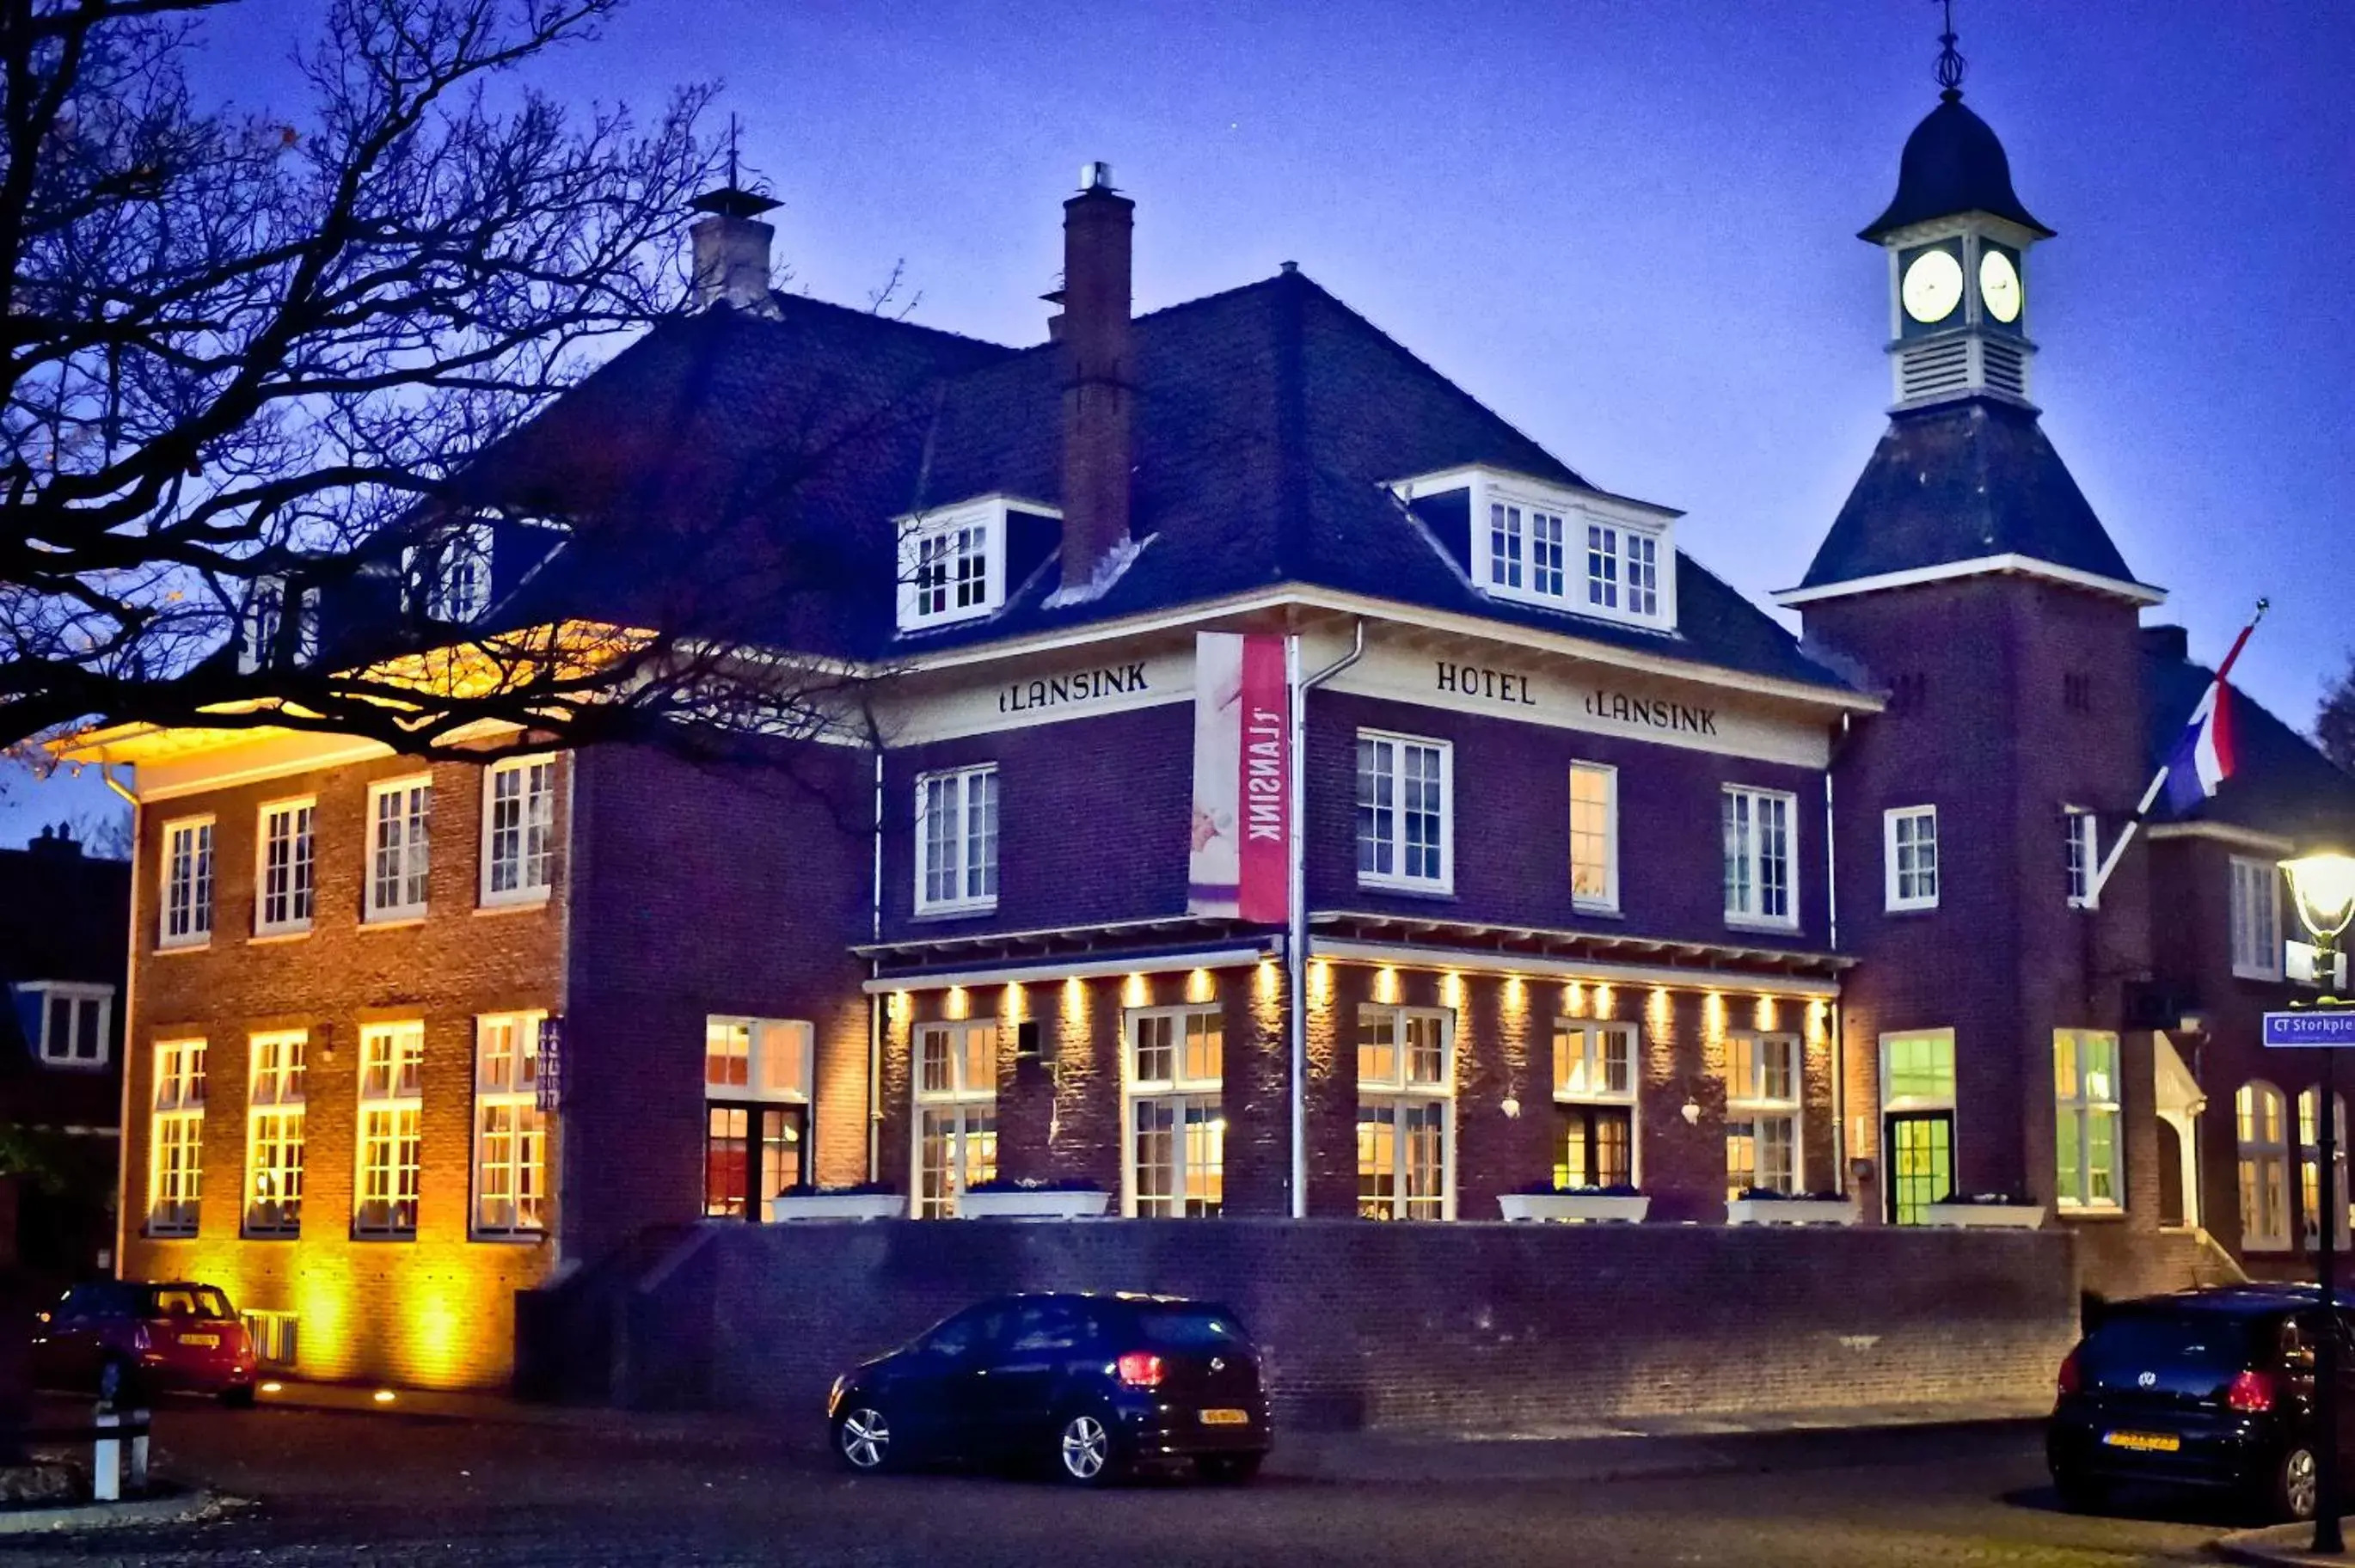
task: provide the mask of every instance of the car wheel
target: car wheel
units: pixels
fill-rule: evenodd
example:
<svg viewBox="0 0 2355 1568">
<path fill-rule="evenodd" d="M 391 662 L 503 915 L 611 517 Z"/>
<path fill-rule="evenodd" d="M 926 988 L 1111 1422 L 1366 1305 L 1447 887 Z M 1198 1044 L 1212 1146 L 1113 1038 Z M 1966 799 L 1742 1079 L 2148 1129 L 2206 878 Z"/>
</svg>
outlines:
<svg viewBox="0 0 2355 1568">
<path fill-rule="evenodd" d="M 1058 1430 L 1054 1464 L 1057 1477 L 1074 1486 L 1092 1487 L 1105 1485 L 1118 1477 L 1114 1435 L 1101 1413 L 1082 1411 L 1069 1415 Z"/>
<path fill-rule="evenodd" d="M 870 1474 L 887 1470 L 894 1459 L 892 1430 L 884 1413 L 869 1403 L 852 1403 L 835 1419 L 833 1449 L 839 1463 L 853 1473 Z"/>
<path fill-rule="evenodd" d="M 2292 1445 L 2275 1465 L 2269 1500 L 2275 1517 L 2296 1520 L 2309 1520 L 2314 1516 L 2318 1488 L 2318 1468 L 2313 1449 L 2303 1443 Z"/>
<path fill-rule="evenodd" d="M 1194 1463 L 1198 1477 L 1206 1484 L 1223 1486 L 1239 1486 L 1250 1483 L 1259 1473 L 1264 1456 L 1260 1454 L 1239 1454 L 1199 1456 Z"/>
<path fill-rule="evenodd" d="M 218 1403 L 226 1408 L 236 1409 L 250 1409 L 256 1404 L 256 1388 L 250 1384 L 231 1386 L 221 1390 L 218 1394 Z"/>
<path fill-rule="evenodd" d="M 2051 1471 L 2055 1491 L 2062 1507 L 2069 1512 L 2088 1513 L 2100 1511 L 2107 1503 L 2110 1492 L 2105 1484 L 2073 1469 L 2056 1467 Z"/>
</svg>

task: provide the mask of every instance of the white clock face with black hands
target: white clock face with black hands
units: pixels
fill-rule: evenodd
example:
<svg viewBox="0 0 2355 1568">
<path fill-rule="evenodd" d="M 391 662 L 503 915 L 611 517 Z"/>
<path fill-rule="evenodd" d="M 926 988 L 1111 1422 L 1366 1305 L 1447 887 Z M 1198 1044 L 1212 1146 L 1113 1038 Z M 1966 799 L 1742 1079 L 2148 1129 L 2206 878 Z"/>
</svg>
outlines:
<svg viewBox="0 0 2355 1568">
<path fill-rule="evenodd" d="M 1960 262 L 1950 251 L 1932 250 L 1922 252 L 1906 267 L 1900 293 L 1904 310 L 1914 321 L 1926 325 L 1945 320 L 1957 309 L 1963 294 L 1964 276 Z"/>
<path fill-rule="evenodd" d="M 1990 249 L 1982 254 L 1979 269 L 1979 284 L 1983 302 L 1989 316 L 1999 324 L 2009 325 L 2019 320 L 2022 306 L 2022 289 L 2020 278 L 2010 258 L 2002 251 Z"/>
</svg>

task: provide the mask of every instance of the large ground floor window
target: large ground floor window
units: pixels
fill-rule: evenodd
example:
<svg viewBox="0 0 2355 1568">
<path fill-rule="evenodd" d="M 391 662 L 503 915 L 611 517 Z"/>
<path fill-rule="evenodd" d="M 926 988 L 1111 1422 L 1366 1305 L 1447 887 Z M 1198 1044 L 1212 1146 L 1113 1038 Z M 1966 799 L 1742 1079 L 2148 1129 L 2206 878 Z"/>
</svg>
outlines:
<svg viewBox="0 0 2355 1568">
<path fill-rule="evenodd" d="M 704 1213 L 709 1217 L 766 1219 L 770 1200 L 802 1184 L 807 1123 L 806 1106 L 710 1101 L 707 1103 Z"/>
<path fill-rule="evenodd" d="M 1211 1217 L 1220 1212 L 1223 1201 L 1225 1115 L 1223 1109 L 1223 1011 L 1215 1006 L 1131 1009 L 1125 1018 L 1128 1150 L 1126 1212 L 1140 1217 Z"/>
<path fill-rule="evenodd" d="M 1367 1005 L 1359 1009 L 1357 1142 L 1359 1215 L 1384 1220 L 1439 1220 L 1452 1217 L 1454 1203 L 1453 1012 L 1446 1010 Z"/>
<path fill-rule="evenodd" d="M 960 1196 L 973 1186 L 995 1179 L 996 1168 L 996 1066 L 998 1030 L 993 1020 L 921 1025 L 916 1031 L 914 1059 L 915 1134 L 913 1157 L 917 1218 L 942 1218 L 955 1215 Z"/>
<path fill-rule="evenodd" d="M 1799 1189 L 1799 1120 L 1801 1083 L 1798 1040 L 1793 1035 L 1742 1033 L 1727 1035 L 1727 1105 L 1725 1133 L 1728 1198 L 1739 1198 L 1748 1189 L 1792 1194 Z"/>
</svg>

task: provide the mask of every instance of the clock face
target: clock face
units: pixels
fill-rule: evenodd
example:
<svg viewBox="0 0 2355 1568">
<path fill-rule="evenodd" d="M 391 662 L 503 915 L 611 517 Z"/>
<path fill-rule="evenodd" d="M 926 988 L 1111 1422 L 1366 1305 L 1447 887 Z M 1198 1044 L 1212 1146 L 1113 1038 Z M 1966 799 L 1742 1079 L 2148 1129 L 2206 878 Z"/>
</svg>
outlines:
<svg viewBox="0 0 2355 1568">
<path fill-rule="evenodd" d="M 1951 315 L 1961 303 L 1965 278 L 1959 260 L 1949 251 L 1939 249 L 1922 251 L 1904 270 L 1901 291 L 1902 307 L 1914 321 L 1926 325 L 1940 322 Z"/>
<path fill-rule="evenodd" d="M 2019 318 L 2023 301 L 2021 281 L 2011 258 L 2005 252 L 1989 248 L 1983 252 L 1978 269 L 1980 292 L 1988 315 L 1998 324 L 2011 325 Z"/>
</svg>

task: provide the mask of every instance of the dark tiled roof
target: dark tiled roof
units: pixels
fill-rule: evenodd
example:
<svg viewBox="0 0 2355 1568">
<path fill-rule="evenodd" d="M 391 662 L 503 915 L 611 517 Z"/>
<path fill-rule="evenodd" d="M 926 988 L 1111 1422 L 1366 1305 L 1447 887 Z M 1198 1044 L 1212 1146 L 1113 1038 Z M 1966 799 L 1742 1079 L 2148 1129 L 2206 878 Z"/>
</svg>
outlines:
<svg viewBox="0 0 2355 1568">
<path fill-rule="evenodd" d="M 1992 128 L 1960 101 L 1959 92 L 1931 112 L 1910 134 L 1902 155 L 1899 187 L 1890 205 L 1859 236 L 1869 240 L 1923 220 L 1974 211 L 1988 212 L 2050 238 L 2051 232 L 2027 212 L 2013 189 L 2007 155 Z"/>
<path fill-rule="evenodd" d="M 2204 821 L 2242 827 L 2290 839 L 2305 846 L 2328 841 L 2345 845 L 2355 834 L 2355 778 L 2340 771 L 2306 738 L 2235 687 L 2231 697 L 2236 768 L 2213 796 L 2179 816 L 2170 812 L 2164 793 L 2154 809 L 2154 819 Z M 2180 628 L 2153 626 L 2143 633 L 2143 668 L 2151 767 L 2155 769 L 2172 754 L 2188 720 L 2214 677 L 2213 667 L 2183 658 Z"/>
<path fill-rule="evenodd" d="M 61 980 L 121 985 L 124 975 L 131 863 L 43 848 L 0 849 L 0 982 Z"/>
<path fill-rule="evenodd" d="M 1896 413 L 1806 571 L 1803 590 L 2003 554 L 2014 554 L 2120 581 L 2134 581 L 2131 571 L 2030 409 L 1992 398 L 1975 398 Z"/>
</svg>

